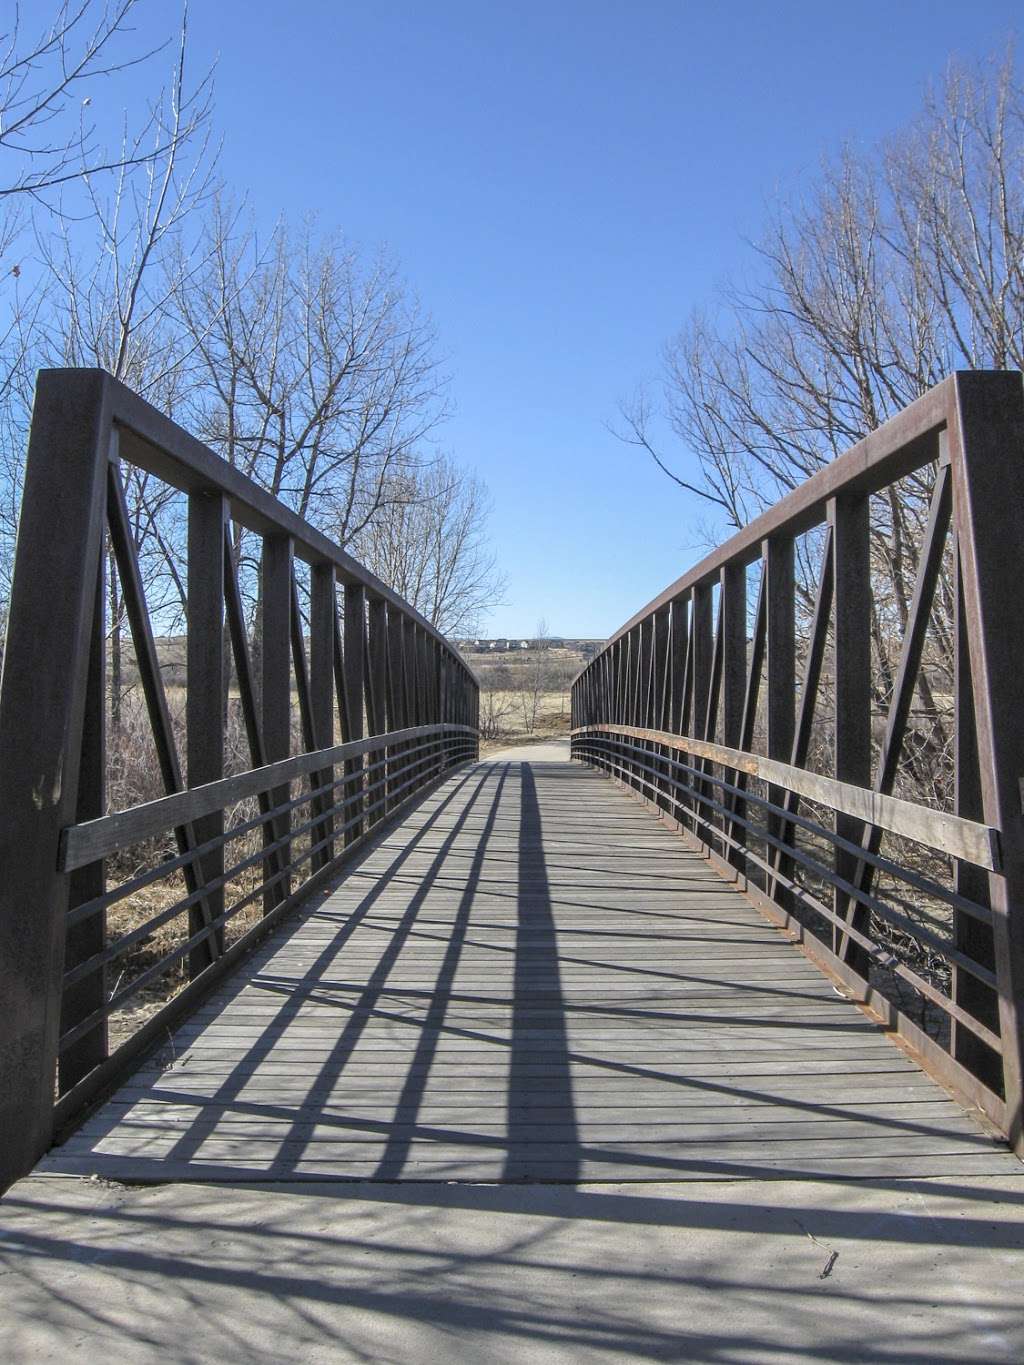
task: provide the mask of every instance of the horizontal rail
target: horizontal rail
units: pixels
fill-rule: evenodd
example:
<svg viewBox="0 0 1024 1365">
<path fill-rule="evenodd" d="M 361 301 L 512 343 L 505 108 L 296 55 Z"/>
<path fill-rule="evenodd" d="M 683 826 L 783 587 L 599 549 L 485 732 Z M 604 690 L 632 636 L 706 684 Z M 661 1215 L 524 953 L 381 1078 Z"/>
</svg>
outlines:
<svg viewBox="0 0 1024 1365">
<path fill-rule="evenodd" d="M 65 973 L 63 982 L 65 989 L 115 961 L 130 947 L 164 924 L 183 914 L 199 895 L 227 885 L 242 872 L 263 862 L 270 851 L 314 830 L 323 822 L 324 814 L 336 814 L 361 800 L 363 793 L 355 793 L 333 804 L 327 812 L 319 811 L 300 825 L 290 828 L 287 839 L 281 839 L 236 863 L 216 879 L 205 884 L 202 893 L 192 893 L 153 915 L 141 925 L 111 941 L 104 949 Z M 310 845 L 271 878 L 265 879 L 185 941 L 177 944 L 161 959 L 115 994 L 110 996 L 88 1021 L 83 1021 L 61 1037 L 60 1047 L 65 1049 L 98 1020 L 107 1016 L 177 961 L 233 919 L 270 885 L 277 883 L 311 860 L 318 851 L 358 822 L 362 817 L 358 815 L 335 827 L 330 836 Z M 398 768 L 392 777 L 415 770 L 415 776 L 408 778 L 390 792 L 393 798 L 424 780 L 425 774 L 443 766 L 454 767 L 454 762 L 434 754 L 421 757 Z M 313 804 L 323 789 L 306 794 L 300 804 Z M 370 787 L 369 792 L 380 792 L 383 780 Z M 365 809 L 372 811 L 384 803 L 379 800 Z M 235 831 L 223 835 L 223 842 L 229 842 Z M 341 777 L 333 786 L 345 785 Z M 344 852 L 334 862 L 339 863 L 345 857 Z"/>
<path fill-rule="evenodd" d="M 615 734 L 640 739 L 693 755 L 764 780 L 868 824 L 992 871 L 1000 871 L 1000 833 L 989 826 L 952 814 L 841 781 L 793 765 L 715 743 L 641 727 L 597 724 L 575 728 L 572 735 Z"/>
<path fill-rule="evenodd" d="M 441 723 L 404 729 L 293 756 L 268 765 L 167 796 L 67 828 L 61 836 L 58 867 L 61 872 L 71 872 L 147 838 L 154 837 L 183 824 L 220 811 L 245 798 L 261 794 L 287 782 L 353 758 L 422 737 L 452 733 L 476 734 L 474 727 Z M 265 823 L 268 816 L 262 816 L 259 823 Z"/>
<path fill-rule="evenodd" d="M 576 742 L 580 749 L 600 744 L 653 758 L 658 767 L 666 766 L 688 775 L 689 780 L 675 785 L 686 788 L 691 800 L 704 803 L 709 798 L 697 790 L 697 784 L 711 783 L 721 788 L 737 805 L 728 811 L 728 823 L 754 828 L 737 813 L 740 803 L 750 803 L 790 825 L 804 830 L 813 837 L 825 839 L 838 849 L 864 861 L 877 869 L 985 925 L 992 925 L 992 912 L 990 908 L 971 901 L 954 891 L 847 838 L 820 822 L 724 778 L 676 759 L 665 758 L 619 740 L 594 737 L 589 743 L 585 738 Z M 789 851 L 792 846 L 758 829 L 755 835 Z M 630 760 L 634 765 L 648 772 L 658 771 L 653 766 Z M 829 877 L 838 883 L 840 879 L 830 870 Z"/>
</svg>

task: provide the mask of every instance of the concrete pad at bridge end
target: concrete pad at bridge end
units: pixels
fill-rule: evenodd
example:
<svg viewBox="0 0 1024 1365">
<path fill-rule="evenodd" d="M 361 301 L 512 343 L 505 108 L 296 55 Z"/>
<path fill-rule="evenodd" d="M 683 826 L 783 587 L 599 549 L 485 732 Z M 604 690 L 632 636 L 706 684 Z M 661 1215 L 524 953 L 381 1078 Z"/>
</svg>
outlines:
<svg viewBox="0 0 1024 1365">
<path fill-rule="evenodd" d="M 615 1185 L 322 1184 L 225 1187 L 198 1184 L 134 1187 L 56 1176 L 22 1180 L 0 1203 L 0 1311 L 4 1325 L 4 1358 L 25 1365 L 76 1358 L 128 1365 L 355 1361 L 523 1363 L 659 1360 L 706 1362 L 855 1361 L 1020 1361 L 1024 1351 L 1024 1179 L 1011 1176 L 895 1181 L 734 1181 Z"/>
</svg>

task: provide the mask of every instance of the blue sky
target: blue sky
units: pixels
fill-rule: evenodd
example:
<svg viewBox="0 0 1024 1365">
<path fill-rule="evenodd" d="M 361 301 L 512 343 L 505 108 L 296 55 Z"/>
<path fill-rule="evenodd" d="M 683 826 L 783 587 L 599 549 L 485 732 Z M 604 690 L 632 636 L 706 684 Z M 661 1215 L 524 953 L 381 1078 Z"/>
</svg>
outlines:
<svg viewBox="0 0 1024 1365">
<path fill-rule="evenodd" d="M 1001 52 L 1020 12 L 1010 3 L 771 3 L 694 4 L 667 0 L 521 0 L 516 6 L 458 0 L 266 3 L 221 0 L 192 4 L 192 63 L 198 68 L 217 58 L 217 121 L 225 142 L 220 169 L 229 187 L 247 193 L 261 222 L 312 210 L 368 249 L 386 242 L 436 325 L 448 361 L 455 409 L 442 443 L 487 481 L 494 499 L 492 541 L 509 580 L 506 604 L 493 612 L 488 634 L 531 634 L 542 616 L 554 633 L 605 636 L 691 563 L 702 547 L 701 508 L 607 430 L 619 399 L 657 372 L 660 345 L 725 276 L 743 271 L 768 205 L 798 187 L 843 140 L 870 143 L 913 116 L 924 88 L 953 54 L 968 59 Z M 156 32 L 166 27 L 172 5 L 158 4 L 148 14 Z"/>
</svg>

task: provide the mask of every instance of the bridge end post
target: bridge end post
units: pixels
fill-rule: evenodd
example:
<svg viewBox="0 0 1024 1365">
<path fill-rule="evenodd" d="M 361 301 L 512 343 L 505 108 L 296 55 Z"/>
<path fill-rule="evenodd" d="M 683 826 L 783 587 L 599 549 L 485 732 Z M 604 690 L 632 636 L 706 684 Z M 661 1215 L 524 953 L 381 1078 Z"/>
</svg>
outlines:
<svg viewBox="0 0 1024 1365">
<path fill-rule="evenodd" d="M 41 371 L 37 382 L 19 528 L 0 699 L 0 861 L 0 996 L 5 1001 L 0 1063 L 0 1189 L 30 1171 L 51 1141 L 59 1035 L 69 878 L 57 869 L 61 831 L 75 822 L 93 635 L 104 627 L 97 615 L 105 507 L 106 469 L 111 428 L 107 378 L 101 371 Z"/>
<path fill-rule="evenodd" d="M 1019 606 L 1024 567 L 1024 384 L 1020 373 L 962 372 L 955 376 L 955 398 L 950 415 L 950 454 L 953 476 L 953 510 L 960 563 L 967 645 L 973 696 L 980 796 L 984 821 L 1000 831 L 1001 869 L 989 877 L 1008 1139 L 1018 1154 L 1024 1157 L 1024 1111 L 1022 1107 L 1022 1071 L 1024 1067 L 1024 816 L 1021 781 L 1024 776 L 1024 712 L 1020 700 L 1021 667 L 1024 662 L 1024 615 Z"/>
</svg>

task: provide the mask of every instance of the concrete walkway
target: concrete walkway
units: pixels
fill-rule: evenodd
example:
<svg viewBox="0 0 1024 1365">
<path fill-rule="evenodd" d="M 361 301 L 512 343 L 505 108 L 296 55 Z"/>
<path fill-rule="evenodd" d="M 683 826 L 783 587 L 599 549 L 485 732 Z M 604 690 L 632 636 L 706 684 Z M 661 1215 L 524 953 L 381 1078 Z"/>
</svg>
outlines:
<svg viewBox="0 0 1024 1365">
<path fill-rule="evenodd" d="M 110 1187 L 97 1182 L 52 1178 L 23 1181 L 0 1204 L 0 1309 L 4 1360 L 19 1365 L 76 1360 L 124 1365 L 278 1365 L 282 1362 L 478 1362 L 493 1365 L 629 1361 L 744 1362 L 1020 1362 L 1024 1357 L 1024 1180 L 982 1178 L 896 1182 L 732 1182 L 580 1186 L 350 1185 Z"/>
</svg>

